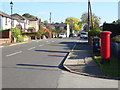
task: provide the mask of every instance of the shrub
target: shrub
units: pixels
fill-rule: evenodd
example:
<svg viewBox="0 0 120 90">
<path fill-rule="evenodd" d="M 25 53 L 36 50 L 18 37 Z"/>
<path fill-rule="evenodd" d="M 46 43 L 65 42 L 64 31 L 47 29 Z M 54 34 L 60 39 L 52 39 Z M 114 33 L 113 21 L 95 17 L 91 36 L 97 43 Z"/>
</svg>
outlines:
<svg viewBox="0 0 120 90">
<path fill-rule="evenodd" d="M 20 35 L 20 29 L 16 28 L 12 28 L 11 31 L 12 29 L 12 36 L 16 38 Z"/>
<path fill-rule="evenodd" d="M 17 42 L 23 42 L 24 41 L 24 37 L 22 36 L 18 36 L 17 38 Z"/>
<path fill-rule="evenodd" d="M 99 30 L 93 30 L 95 29 L 89 31 L 89 37 L 94 36 L 99 36 L 101 31 L 102 30 L 97 29 Z"/>
<path fill-rule="evenodd" d="M 118 35 L 114 37 L 112 39 L 113 42 L 120 42 L 120 35 Z"/>
<path fill-rule="evenodd" d="M 11 29 L 3 29 L 5 30 L 1 30 L 4 31 L 9 31 Z"/>
<path fill-rule="evenodd" d="M 27 35 L 23 35 L 23 37 L 29 37 Z"/>
</svg>

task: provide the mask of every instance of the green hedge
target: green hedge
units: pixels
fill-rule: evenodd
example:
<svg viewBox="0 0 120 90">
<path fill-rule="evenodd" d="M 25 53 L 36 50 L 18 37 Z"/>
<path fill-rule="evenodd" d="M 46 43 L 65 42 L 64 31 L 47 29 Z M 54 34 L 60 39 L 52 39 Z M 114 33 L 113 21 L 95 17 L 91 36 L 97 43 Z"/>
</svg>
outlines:
<svg viewBox="0 0 120 90">
<path fill-rule="evenodd" d="M 101 30 L 90 30 L 89 33 L 89 37 L 94 36 L 98 36 L 99 38 Z"/>
<path fill-rule="evenodd" d="M 116 23 L 104 23 L 103 26 L 103 31 L 111 31 L 112 32 L 111 37 L 113 37 L 117 35 L 120 35 L 120 24 Z"/>
<path fill-rule="evenodd" d="M 115 37 L 112 37 L 112 41 L 115 42 L 120 42 L 120 35 L 116 35 Z"/>
</svg>

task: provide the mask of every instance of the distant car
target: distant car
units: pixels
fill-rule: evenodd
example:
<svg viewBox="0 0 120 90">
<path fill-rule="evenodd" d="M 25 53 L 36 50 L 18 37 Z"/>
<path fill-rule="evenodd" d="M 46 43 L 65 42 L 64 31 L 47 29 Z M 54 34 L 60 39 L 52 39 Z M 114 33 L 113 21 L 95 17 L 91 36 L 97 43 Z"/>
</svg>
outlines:
<svg viewBox="0 0 120 90">
<path fill-rule="evenodd" d="M 80 33 L 80 38 L 87 39 L 88 37 L 88 32 L 84 32 Z"/>
<path fill-rule="evenodd" d="M 77 37 L 77 34 L 72 35 L 75 37 Z"/>
<path fill-rule="evenodd" d="M 70 34 L 69 37 L 73 37 L 73 34 Z"/>
<path fill-rule="evenodd" d="M 70 34 L 69 37 L 77 37 L 77 35 L 75 34 Z"/>
<path fill-rule="evenodd" d="M 66 34 L 64 33 L 60 34 L 59 33 L 59 38 L 65 38 L 66 36 Z"/>
</svg>

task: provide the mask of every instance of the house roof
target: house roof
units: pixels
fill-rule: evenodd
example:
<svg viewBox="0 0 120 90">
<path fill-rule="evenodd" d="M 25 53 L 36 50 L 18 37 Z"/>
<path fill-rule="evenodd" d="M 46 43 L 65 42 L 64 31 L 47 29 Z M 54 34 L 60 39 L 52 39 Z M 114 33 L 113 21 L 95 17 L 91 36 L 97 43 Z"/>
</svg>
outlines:
<svg viewBox="0 0 120 90">
<path fill-rule="evenodd" d="M 54 25 L 48 24 L 45 25 L 51 27 L 49 28 L 54 28 Z"/>
<path fill-rule="evenodd" d="M 16 19 L 25 20 L 26 18 L 16 13 L 11 15 L 13 16 L 12 17 Z"/>
<path fill-rule="evenodd" d="M 67 26 L 67 23 L 55 23 L 53 24 L 46 24 L 46 26 L 58 26 L 63 27 Z"/>
<path fill-rule="evenodd" d="M 11 18 L 11 16 L 12 15 L 9 15 L 1 11 L 0 10 L 0 15 L 4 17 Z M 13 17 L 12 18 L 12 19 L 16 19 L 19 20 L 17 18 Z"/>
<path fill-rule="evenodd" d="M 63 27 L 67 26 L 67 23 L 55 23 L 54 26 L 58 26 Z"/>
<path fill-rule="evenodd" d="M 0 10 L 0 14 L 1 16 L 11 18 L 11 16 L 1 11 Z"/>
<path fill-rule="evenodd" d="M 27 18 L 28 20 L 33 21 L 37 21 L 39 19 Z"/>
</svg>

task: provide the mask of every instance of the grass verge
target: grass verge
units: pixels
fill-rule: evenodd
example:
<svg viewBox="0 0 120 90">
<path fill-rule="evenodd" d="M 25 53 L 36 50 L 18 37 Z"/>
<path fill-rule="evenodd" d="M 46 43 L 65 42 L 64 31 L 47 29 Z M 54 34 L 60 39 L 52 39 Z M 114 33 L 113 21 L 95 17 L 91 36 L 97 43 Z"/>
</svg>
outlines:
<svg viewBox="0 0 120 90">
<path fill-rule="evenodd" d="M 89 51 L 90 55 L 91 54 L 93 58 L 97 63 L 100 67 L 102 72 L 104 73 L 102 74 L 104 74 L 111 77 L 120 77 L 120 70 L 119 72 L 120 69 L 118 65 L 120 62 L 120 60 L 116 59 L 118 58 L 112 57 L 110 59 L 110 64 L 101 64 L 100 61 L 101 63 L 101 58 L 100 54 L 95 54 L 91 52 L 93 51 Z"/>
</svg>

